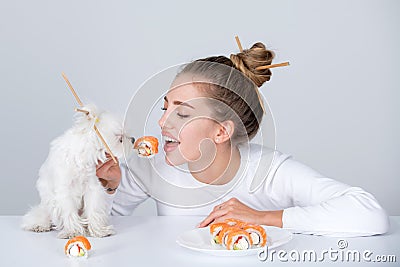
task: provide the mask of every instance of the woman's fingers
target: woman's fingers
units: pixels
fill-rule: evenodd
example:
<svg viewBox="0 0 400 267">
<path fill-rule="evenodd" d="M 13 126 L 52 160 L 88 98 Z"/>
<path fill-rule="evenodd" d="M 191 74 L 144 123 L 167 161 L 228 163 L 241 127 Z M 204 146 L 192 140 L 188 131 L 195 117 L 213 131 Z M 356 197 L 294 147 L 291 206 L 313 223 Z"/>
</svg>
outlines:
<svg viewBox="0 0 400 267">
<path fill-rule="evenodd" d="M 96 166 L 96 170 L 97 170 L 101 168 L 105 165 L 108 164 L 113 165 L 116 163 L 113 161 L 112 160 L 113 164 L 108 163 L 110 162 L 112 158 L 110 154 L 106 153 L 106 160 L 103 162 L 102 163 L 99 159 Z M 118 163 L 118 158 L 117 161 Z"/>
<path fill-rule="evenodd" d="M 212 212 L 199 224 L 199 227 L 204 227 L 208 225 L 213 222 L 220 222 L 226 219 L 231 218 L 240 220 L 248 222 L 255 223 L 260 212 L 253 209 L 244 204 L 235 198 L 232 198 L 227 201 L 221 204 L 214 207 Z"/>
<path fill-rule="evenodd" d="M 108 158 L 106 161 L 103 162 L 102 163 L 99 159 L 96 166 L 96 171 L 104 166 L 105 163 L 109 161 Z"/>
<path fill-rule="evenodd" d="M 227 201 L 221 204 L 214 207 L 212 212 L 199 224 L 199 227 L 205 227 L 209 225 L 210 223 L 214 222 L 218 222 L 224 220 L 220 218 L 233 218 L 231 217 L 235 215 L 235 208 L 237 208 L 238 204 L 242 203 L 235 198 L 232 198 Z"/>
<path fill-rule="evenodd" d="M 104 162 L 103 163 L 99 163 L 96 167 L 96 173 L 97 177 L 102 178 L 109 178 L 110 174 L 110 169 L 116 166 L 118 166 L 119 165 L 114 163 L 116 162 L 112 161 L 114 160 L 108 159 Z"/>
<path fill-rule="evenodd" d="M 229 211 L 228 209 L 222 208 L 218 208 L 213 211 L 200 223 L 198 227 L 205 227 L 209 225 L 211 223 L 217 220 L 218 220 L 219 217 L 226 215 Z"/>
<path fill-rule="evenodd" d="M 98 178 L 98 179 L 104 188 L 105 186 L 106 188 L 107 182 L 108 184 L 107 180 L 106 180 L 102 178 Z"/>
</svg>

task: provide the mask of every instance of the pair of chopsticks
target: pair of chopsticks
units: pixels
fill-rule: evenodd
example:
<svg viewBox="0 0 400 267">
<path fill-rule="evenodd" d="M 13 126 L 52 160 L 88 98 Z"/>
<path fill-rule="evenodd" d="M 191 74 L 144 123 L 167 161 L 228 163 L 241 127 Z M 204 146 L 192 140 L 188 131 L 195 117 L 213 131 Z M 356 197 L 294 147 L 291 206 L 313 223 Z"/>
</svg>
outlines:
<svg viewBox="0 0 400 267">
<path fill-rule="evenodd" d="M 262 70 L 267 69 L 284 66 L 288 66 L 289 64 L 289 62 L 282 62 L 284 63 L 273 64 L 262 66 L 256 67 L 255 70 Z M 266 113 L 266 110 L 264 105 L 263 102 L 261 94 L 257 87 L 256 91 L 259 101 L 259 102 L 264 113 Z M 241 53 L 243 52 L 243 48 L 240 41 L 238 36 L 235 36 L 236 41 L 238 46 Z"/>
<path fill-rule="evenodd" d="M 259 70 L 274 68 L 278 67 L 287 66 L 289 65 L 289 62 L 284 62 L 282 63 L 274 64 L 262 66 L 260 66 L 254 69 Z M 240 52 L 243 52 L 243 48 L 240 41 L 238 36 L 235 36 L 235 39 L 239 48 Z"/>
<path fill-rule="evenodd" d="M 110 155 L 112 159 L 116 165 L 118 163 L 115 157 L 110 148 L 103 137 L 102 136 L 98 129 L 96 125 L 94 125 L 94 129 L 97 135 L 105 147 L 107 151 Z M 84 106 L 83 102 L 82 102 L 74 89 L 68 79 L 64 73 L 63 71 L 62 74 L 62 75 L 67 84 L 78 103 L 82 108 Z M 87 115 L 89 115 L 89 112 L 85 110 L 77 108 L 76 107 L 75 111 L 82 112 L 86 114 Z"/>
</svg>

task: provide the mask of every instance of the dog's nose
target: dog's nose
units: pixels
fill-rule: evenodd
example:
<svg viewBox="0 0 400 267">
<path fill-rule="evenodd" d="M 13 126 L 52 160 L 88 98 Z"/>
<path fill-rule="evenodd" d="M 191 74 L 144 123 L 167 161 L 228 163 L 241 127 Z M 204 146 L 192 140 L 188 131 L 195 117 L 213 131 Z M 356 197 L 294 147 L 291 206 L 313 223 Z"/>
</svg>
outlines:
<svg viewBox="0 0 400 267">
<path fill-rule="evenodd" d="M 129 137 L 129 139 L 130 139 L 132 144 L 136 143 L 134 142 L 136 141 L 134 137 Z"/>
</svg>

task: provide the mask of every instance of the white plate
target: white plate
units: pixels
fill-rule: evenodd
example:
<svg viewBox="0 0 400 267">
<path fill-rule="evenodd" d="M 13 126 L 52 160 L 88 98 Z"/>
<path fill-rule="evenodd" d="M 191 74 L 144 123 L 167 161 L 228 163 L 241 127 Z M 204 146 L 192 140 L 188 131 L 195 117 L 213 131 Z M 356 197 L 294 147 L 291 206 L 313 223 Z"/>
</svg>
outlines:
<svg viewBox="0 0 400 267">
<path fill-rule="evenodd" d="M 254 248 L 246 250 L 228 250 L 220 245 L 216 244 L 212 241 L 212 237 L 209 231 L 209 226 L 204 228 L 199 228 L 187 231 L 183 233 L 177 238 L 176 242 L 181 246 L 192 250 L 201 252 L 213 255 L 222 256 L 241 256 L 257 254 L 262 248 Z M 266 230 L 267 236 L 267 246 L 270 248 L 275 248 L 284 244 L 288 242 L 292 239 L 292 233 L 288 231 L 281 228 L 269 226 L 262 226 Z"/>
</svg>

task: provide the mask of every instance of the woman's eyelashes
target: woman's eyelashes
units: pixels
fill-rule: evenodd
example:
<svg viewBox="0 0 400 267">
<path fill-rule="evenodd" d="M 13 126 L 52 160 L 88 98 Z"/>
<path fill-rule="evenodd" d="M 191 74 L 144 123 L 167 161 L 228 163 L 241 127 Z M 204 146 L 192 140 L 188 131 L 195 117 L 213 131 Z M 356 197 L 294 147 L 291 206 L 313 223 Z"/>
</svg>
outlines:
<svg viewBox="0 0 400 267">
<path fill-rule="evenodd" d="M 187 118 L 191 116 L 187 114 L 184 114 L 182 111 L 176 110 L 176 112 L 175 112 L 178 117 L 183 118 Z M 165 112 L 166 110 L 167 112 L 167 107 L 163 106 L 165 107 L 161 107 L 161 110 Z"/>
<path fill-rule="evenodd" d="M 185 115 L 178 112 L 177 111 L 176 115 L 181 118 L 187 118 L 191 115 Z"/>
</svg>

